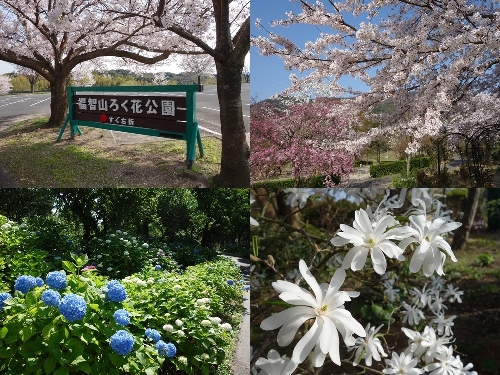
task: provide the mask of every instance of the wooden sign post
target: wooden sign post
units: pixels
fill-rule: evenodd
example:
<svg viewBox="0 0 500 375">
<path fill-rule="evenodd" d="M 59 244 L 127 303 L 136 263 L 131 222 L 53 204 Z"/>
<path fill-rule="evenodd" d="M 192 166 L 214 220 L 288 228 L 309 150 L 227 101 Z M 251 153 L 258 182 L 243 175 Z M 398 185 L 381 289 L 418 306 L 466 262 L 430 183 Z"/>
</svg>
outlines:
<svg viewBox="0 0 500 375">
<path fill-rule="evenodd" d="M 201 137 L 196 120 L 196 100 L 195 93 L 202 91 L 203 85 L 171 85 L 167 86 L 129 86 L 107 87 L 67 87 L 69 112 L 59 134 L 57 141 L 61 139 L 68 122 L 72 139 L 76 134 L 83 135 L 79 126 L 85 126 L 110 130 L 176 139 L 186 140 L 186 156 L 189 169 L 194 164 L 197 143 L 201 158 L 204 154 Z M 166 92 L 184 92 L 186 96 L 169 96 L 161 95 Z M 128 95 L 119 95 L 115 93 L 128 93 Z M 135 93 L 148 93 L 140 95 L 132 95 Z"/>
</svg>

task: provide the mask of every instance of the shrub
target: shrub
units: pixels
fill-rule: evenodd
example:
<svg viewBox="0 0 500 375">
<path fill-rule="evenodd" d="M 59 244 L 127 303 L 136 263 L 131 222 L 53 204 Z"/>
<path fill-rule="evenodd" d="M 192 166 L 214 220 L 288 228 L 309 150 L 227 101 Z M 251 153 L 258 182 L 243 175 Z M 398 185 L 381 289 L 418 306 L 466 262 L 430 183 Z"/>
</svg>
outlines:
<svg viewBox="0 0 500 375">
<path fill-rule="evenodd" d="M 276 189 L 281 188 L 289 188 L 294 186 L 294 181 L 293 177 L 288 179 L 274 180 L 257 182 L 252 185 L 252 187 L 257 188 L 272 188 Z M 325 176 L 321 175 L 317 175 L 315 176 L 306 177 L 300 179 L 298 188 L 321 188 L 325 187 Z M 331 176 L 332 181 L 337 184 L 340 183 L 340 178 L 337 176 Z"/>
<path fill-rule="evenodd" d="M 402 160 L 393 162 L 374 165 L 370 165 L 370 176 L 375 178 L 393 174 L 401 173 L 405 173 L 406 169 L 406 161 Z M 432 164 L 432 159 L 429 157 L 423 157 L 419 158 L 414 158 L 410 160 L 410 171 L 416 170 L 422 168 L 430 167 Z"/>
<path fill-rule="evenodd" d="M 492 263 L 494 259 L 490 254 L 480 254 L 477 258 L 477 262 L 478 266 L 483 267 L 485 267 Z"/>
</svg>

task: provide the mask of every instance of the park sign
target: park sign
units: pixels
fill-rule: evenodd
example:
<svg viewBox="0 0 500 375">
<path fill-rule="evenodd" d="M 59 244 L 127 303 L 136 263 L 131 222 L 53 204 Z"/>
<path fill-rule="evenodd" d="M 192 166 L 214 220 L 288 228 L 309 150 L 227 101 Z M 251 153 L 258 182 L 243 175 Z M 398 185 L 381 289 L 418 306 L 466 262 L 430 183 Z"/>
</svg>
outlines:
<svg viewBox="0 0 500 375">
<path fill-rule="evenodd" d="M 68 115 L 60 131 L 57 141 L 61 139 L 68 122 L 72 139 L 76 134 L 83 135 L 79 126 L 85 126 L 110 130 L 176 139 L 186 140 L 186 157 L 188 164 L 188 168 L 191 168 L 195 159 L 197 142 L 200 154 L 203 157 L 203 148 L 200 134 L 196 120 L 196 100 L 195 93 L 203 90 L 203 85 L 169 85 L 167 86 L 128 86 L 106 87 L 68 87 L 67 90 L 69 110 Z M 184 93 L 184 96 L 169 96 L 164 93 Z"/>
</svg>

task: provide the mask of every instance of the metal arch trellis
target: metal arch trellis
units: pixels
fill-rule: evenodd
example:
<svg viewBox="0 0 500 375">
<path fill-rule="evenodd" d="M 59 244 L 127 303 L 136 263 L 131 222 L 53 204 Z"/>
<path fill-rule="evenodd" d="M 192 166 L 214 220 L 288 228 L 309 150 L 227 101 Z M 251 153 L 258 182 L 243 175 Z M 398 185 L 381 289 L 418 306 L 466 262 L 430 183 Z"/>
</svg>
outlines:
<svg viewBox="0 0 500 375">
<path fill-rule="evenodd" d="M 438 176 L 441 177 L 441 152 L 442 150 L 444 155 L 444 148 L 443 144 L 446 138 L 453 136 L 457 136 L 462 137 L 465 141 L 465 154 L 467 166 L 470 175 L 474 175 L 475 187 L 484 187 L 485 183 L 485 172 L 484 168 L 485 154 L 482 145 L 486 140 L 485 138 L 487 137 L 500 135 L 500 123 L 495 124 L 483 125 L 472 132 L 473 133 L 468 134 L 457 132 L 448 133 L 437 140 Z M 462 156 L 462 164 L 465 164 Z"/>
</svg>

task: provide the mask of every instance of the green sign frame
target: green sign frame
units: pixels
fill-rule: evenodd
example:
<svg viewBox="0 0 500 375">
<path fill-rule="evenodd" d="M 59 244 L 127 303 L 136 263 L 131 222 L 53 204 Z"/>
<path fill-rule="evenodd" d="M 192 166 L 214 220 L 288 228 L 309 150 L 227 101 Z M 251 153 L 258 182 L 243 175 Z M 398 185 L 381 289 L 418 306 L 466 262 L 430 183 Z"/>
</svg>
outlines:
<svg viewBox="0 0 500 375">
<path fill-rule="evenodd" d="M 163 85 L 161 86 L 120 86 L 90 87 L 67 87 L 68 102 L 69 110 L 56 142 L 60 142 L 68 122 L 70 125 L 70 130 L 71 138 L 74 138 L 76 134 L 83 135 L 80 126 L 84 126 L 124 132 L 168 138 L 186 140 L 186 159 L 190 170 L 195 160 L 197 143 L 201 158 L 204 156 L 204 151 L 196 117 L 196 92 L 203 92 L 203 85 Z M 84 92 L 91 92 L 99 95 L 103 94 L 128 93 L 155 93 L 184 92 L 186 96 L 186 122 L 185 133 L 177 129 L 173 131 L 162 129 L 145 128 L 137 126 L 130 126 L 101 122 L 87 121 L 75 118 L 74 104 L 78 104 L 73 100 L 75 95 Z M 143 97 L 147 100 L 147 95 Z"/>
</svg>

